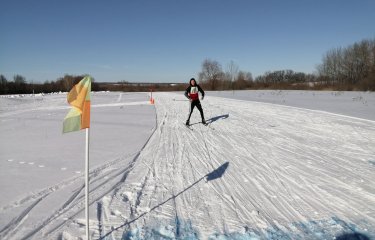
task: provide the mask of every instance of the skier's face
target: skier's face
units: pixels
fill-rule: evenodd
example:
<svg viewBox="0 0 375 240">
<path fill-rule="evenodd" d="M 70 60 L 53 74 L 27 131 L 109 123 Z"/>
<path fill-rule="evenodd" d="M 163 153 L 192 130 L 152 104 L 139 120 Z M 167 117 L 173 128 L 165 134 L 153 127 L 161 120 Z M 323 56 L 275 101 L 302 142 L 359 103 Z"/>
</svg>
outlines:
<svg viewBox="0 0 375 240">
<path fill-rule="evenodd" d="M 197 85 L 196 84 L 195 80 L 190 80 L 190 84 L 193 86 Z"/>
</svg>

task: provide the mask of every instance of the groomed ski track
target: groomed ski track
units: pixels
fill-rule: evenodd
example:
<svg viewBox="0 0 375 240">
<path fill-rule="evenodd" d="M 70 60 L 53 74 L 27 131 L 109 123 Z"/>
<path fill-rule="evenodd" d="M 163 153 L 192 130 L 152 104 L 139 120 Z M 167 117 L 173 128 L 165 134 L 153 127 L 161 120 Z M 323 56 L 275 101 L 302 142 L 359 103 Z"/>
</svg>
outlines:
<svg viewBox="0 0 375 240">
<path fill-rule="evenodd" d="M 121 187 L 114 196 L 103 199 L 103 208 L 117 212 L 113 214 L 107 213 L 108 219 L 103 222 L 103 236 L 111 236 L 115 239 L 130 237 L 134 239 L 152 237 L 178 238 L 182 239 L 187 237 L 205 239 L 225 236 L 231 238 L 238 235 L 264 238 L 292 238 L 297 236 L 313 239 L 338 235 L 355 230 L 353 226 L 357 226 L 356 231 L 371 231 L 375 225 L 375 180 L 373 160 L 375 155 L 375 123 L 326 113 L 259 103 L 246 102 L 208 96 L 202 103 L 209 125 L 205 126 L 198 123 L 200 119 L 196 108 L 191 121 L 193 132 L 184 126 L 189 107 L 183 96 L 166 93 L 155 93 L 157 118 L 157 128 L 149 143 L 142 151 L 134 167 Z M 213 179 L 207 178 L 208 174 L 214 174 Z"/>
<path fill-rule="evenodd" d="M 157 126 L 144 148 L 138 153 L 122 158 L 133 158 L 129 166 L 118 165 L 119 159 L 107 163 L 93 171 L 91 179 L 92 185 L 90 204 L 94 211 L 90 220 L 91 235 L 93 239 L 253 239 L 321 239 L 332 238 L 341 234 L 357 232 L 374 237 L 375 231 L 375 122 L 321 112 L 270 104 L 234 100 L 208 96 L 202 103 L 208 126 L 199 123 L 200 119 L 197 108 L 191 117 L 191 130 L 184 126 L 189 108 L 188 103 L 181 94 L 167 93 L 155 93 L 155 102 Z M 83 203 L 82 183 L 76 178 L 65 181 L 72 189 L 72 194 L 60 209 L 28 231 L 16 232 L 31 211 L 47 196 L 63 185 L 52 187 L 23 200 L 30 203 L 30 207 L 1 230 L 1 234 L 10 238 L 15 235 L 19 239 L 73 239 L 84 236 Z"/>
</svg>

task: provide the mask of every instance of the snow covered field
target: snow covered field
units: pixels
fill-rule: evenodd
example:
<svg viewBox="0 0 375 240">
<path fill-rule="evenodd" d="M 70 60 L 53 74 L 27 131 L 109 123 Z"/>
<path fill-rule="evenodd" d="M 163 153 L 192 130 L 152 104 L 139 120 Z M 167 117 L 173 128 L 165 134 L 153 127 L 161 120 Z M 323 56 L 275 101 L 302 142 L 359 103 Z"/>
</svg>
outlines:
<svg viewBox="0 0 375 240">
<path fill-rule="evenodd" d="M 234 99 L 269 103 L 317 110 L 326 111 L 339 114 L 373 120 L 375 120 L 375 94 L 371 92 L 327 91 L 307 91 L 285 90 L 248 90 L 244 91 L 217 91 L 209 92 L 209 95 Z"/>
<path fill-rule="evenodd" d="M 81 208 L 84 171 L 84 152 L 85 136 L 84 131 L 62 134 L 62 121 L 69 109 L 66 99 L 66 94 L 38 96 L 34 98 L 30 96 L 10 98 L 0 98 L 0 187 L 1 191 L 0 202 L 0 239 L 19 239 L 25 237 L 34 230 L 48 222 L 58 222 L 55 215 L 72 208 L 74 213 L 79 212 Z M 122 177 L 123 171 L 136 156 L 154 130 L 155 124 L 155 108 L 147 103 L 148 96 L 143 93 L 93 93 L 92 100 L 92 118 L 90 159 L 92 174 L 92 188 L 97 187 L 100 194 L 110 191 L 112 184 Z M 38 236 L 34 239 L 43 239 Z M 59 219 L 65 218 L 66 214 Z"/>
<path fill-rule="evenodd" d="M 90 228 L 93 239 L 337 239 L 347 234 L 361 234 L 375 238 L 375 93 L 280 91 L 235 92 L 209 93 L 202 103 L 209 126 L 202 125 L 197 111 L 193 113 L 191 129 L 184 126 L 189 106 L 181 93 L 155 93 L 155 107 L 146 103 L 147 95 L 142 93 L 94 93 L 92 99 L 90 213 Z M 84 131 L 61 135 L 62 121 L 68 110 L 64 94 L 44 96 L 0 99 L 0 239 L 78 239 L 84 237 L 83 173 L 84 165 Z M 242 99 L 240 100 L 216 97 L 212 95 Z"/>
</svg>

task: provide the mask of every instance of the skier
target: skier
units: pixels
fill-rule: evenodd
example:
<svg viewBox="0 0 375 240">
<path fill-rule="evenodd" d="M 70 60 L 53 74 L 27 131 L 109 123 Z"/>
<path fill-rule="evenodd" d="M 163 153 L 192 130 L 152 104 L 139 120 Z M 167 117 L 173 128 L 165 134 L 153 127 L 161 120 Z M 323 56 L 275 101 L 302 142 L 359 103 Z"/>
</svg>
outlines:
<svg viewBox="0 0 375 240">
<path fill-rule="evenodd" d="M 190 84 L 188 88 L 187 88 L 185 92 L 185 96 L 189 99 L 191 104 L 189 116 L 186 122 L 187 127 L 190 123 L 190 118 L 194 108 L 196 106 L 200 112 L 201 117 L 203 125 L 204 124 L 206 124 L 203 111 L 199 98 L 198 92 L 201 92 L 203 101 L 205 94 L 202 88 L 197 84 L 195 79 L 193 78 L 191 78 L 189 84 Z"/>
</svg>

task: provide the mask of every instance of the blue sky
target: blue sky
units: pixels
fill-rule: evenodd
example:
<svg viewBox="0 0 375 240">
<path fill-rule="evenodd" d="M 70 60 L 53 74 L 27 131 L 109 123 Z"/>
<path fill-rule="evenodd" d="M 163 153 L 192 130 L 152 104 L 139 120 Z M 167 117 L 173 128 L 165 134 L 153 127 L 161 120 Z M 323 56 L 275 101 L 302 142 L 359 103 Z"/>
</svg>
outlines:
<svg viewBox="0 0 375 240">
<path fill-rule="evenodd" d="M 49 80 L 55 80 L 65 74 L 90 74 L 98 81 L 184 82 L 198 74 L 205 59 L 217 60 L 225 69 L 231 60 L 242 70 L 251 72 L 255 77 L 267 71 L 286 69 L 312 73 L 320 62 L 324 53 L 333 48 L 349 45 L 364 39 L 371 39 L 375 37 L 375 0 L 346 1 L 300 0 L 299 1 L 203 0 L 104 1 L 77 1 L 37 0 L 33 1 L 3 0 L 0 4 L 0 73 L 11 79 L 16 73 L 26 77 L 27 81 L 42 82 Z"/>
</svg>

